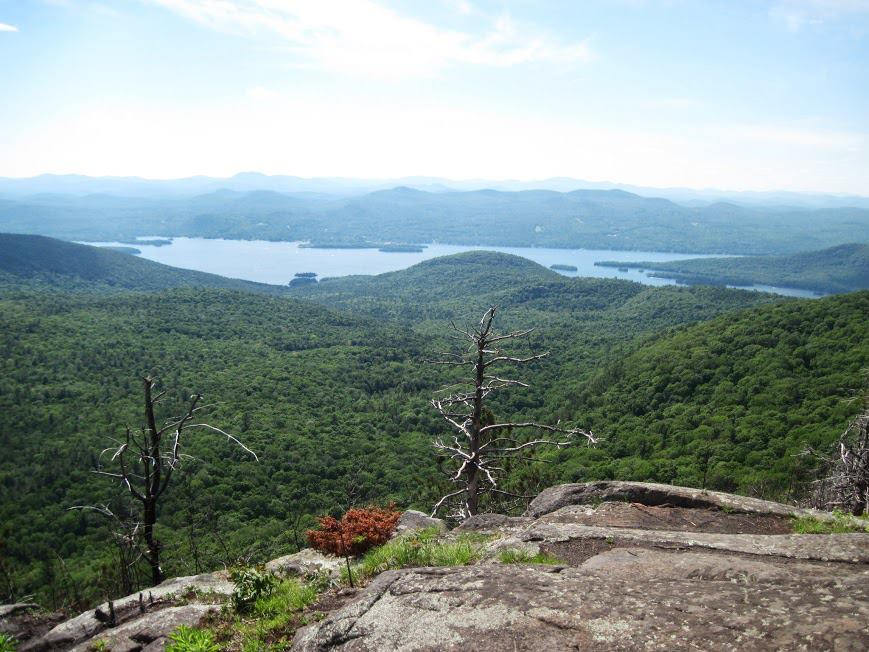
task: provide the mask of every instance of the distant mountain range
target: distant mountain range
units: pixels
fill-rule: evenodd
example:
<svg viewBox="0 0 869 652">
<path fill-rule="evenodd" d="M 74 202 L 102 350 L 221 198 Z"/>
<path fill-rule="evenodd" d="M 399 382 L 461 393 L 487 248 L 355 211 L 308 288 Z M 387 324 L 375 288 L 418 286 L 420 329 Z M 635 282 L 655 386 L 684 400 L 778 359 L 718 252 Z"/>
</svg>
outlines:
<svg viewBox="0 0 869 652">
<path fill-rule="evenodd" d="M 389 179 L 363 179 L 343 177 L 307 178 L 283 175 L 266 175 L 255 172 L 243 172 L 227 178 L 198 176 L 176 179 L 155 180 L 138 177 L 66 175 L 46 174 L 28 178 L 0 178 L 0 196 L 11 198 L 42 194 L 82 195 L 101 194 L 129 197 L 167 198 L 198 195 L 224 190 L 247 192 L 264 190 L 283 193 L 312 195 L 351 196 L 403 186 L 430 192 L 470 191 L 488 189 L 505 191 L 546 190 L 565 192 L 577 190 L 623 190 L 647 197 L 658 197 L 693 205 L 703 205 L 723 201 L 752 206 L 785 206 L 805 208 L 860 207 L 869 208 L 869 197 L 826 193 L 779 191 L 731 191 L 711 189 L 658 188 L 608 182 L 596 182 L 565 177 L 556 177 L 532 181 L 480 179 L 460 180 L 423 176 L 411 176 Z"/>
<path fill-rule="evenodd" d="M 385 243 L 444 243 L 474 246 L 527 246 L 721 254 L 780 254 L 824 248 L 850 242 L 869 242 L 869 209 L 853 208 L 804 209 L 744 206 L 723 202 L 693 207 L 618 190 L 577 190 L 566 193 L 542 190 L 508 192 L 495 190 L 427 192 L 405 186 L 346 197 L 308 193 L 289 194 L 263 190 L 242 192 L 225 189 L 194 196 L 130 198 L 107 194 L 77 195 L 44 194 L 0 201 L 0 232 L 39 234 L 71 240 L 121 241 L 143 236 L 189 237 L 302 241 L 331 246 L 379 246 Z"/>
</svg>

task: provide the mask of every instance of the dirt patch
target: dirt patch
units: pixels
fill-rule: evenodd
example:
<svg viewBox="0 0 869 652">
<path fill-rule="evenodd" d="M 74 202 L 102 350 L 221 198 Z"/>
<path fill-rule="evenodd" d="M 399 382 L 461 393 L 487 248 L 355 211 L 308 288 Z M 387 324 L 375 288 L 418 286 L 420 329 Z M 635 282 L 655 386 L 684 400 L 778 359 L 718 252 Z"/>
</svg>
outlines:
<svg viewBox="0 0 869 652">
<path fill-rule="evenodd" d="M 610 542 L 603 539 L 592 539 L 575 539 L 563 542 L 545 543 L 540 545 L 541 552 L 554 557 L 568 566 L 576 567 L 594 556 L 619 546 L 614 540 Z M 621 546 L 634 545 L 629 542 L 623 542 Z"/>
<path fill-rule="evenodd" d="M 33 605 L 32 608 L 24 608 L 12 610 L 2 618 L 0 618 L 0 632 L 10 635 L 20 643 L 37 638 L 43 635 L 65 619 L 64 613 L 60 612 L 47 613 L 41 611 Z"/>
<path fill-rule="evenodd" d="M 567 523 L 581 525 L 692 532 L 702 532 L 724 534 L 793 534 L 791 519 L 784 516 L 765 514 L 730 513 L 711 508 L 689 508 L 673 506 L 651 506 L 635 503 L 605 502 L 596 507 L 587 505 L 575 505 L 562 508 L 539 519 L 539 523 Z"/>
<path fill-rule="evenodd" d="M 303 613 L 310 615 L 327 612 L 339 609 L 355 598 L 360 589 L 341 588 L 330 590 L 322 594 L 316 602 L 306 607 Z"/>
</svg>

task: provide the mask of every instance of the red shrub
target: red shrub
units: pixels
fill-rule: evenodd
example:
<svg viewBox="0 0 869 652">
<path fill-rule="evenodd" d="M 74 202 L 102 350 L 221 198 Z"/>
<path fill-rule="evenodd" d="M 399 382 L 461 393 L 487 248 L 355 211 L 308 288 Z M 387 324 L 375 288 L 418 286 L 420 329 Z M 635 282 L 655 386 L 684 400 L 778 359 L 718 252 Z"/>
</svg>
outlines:
<svg viewBox="0 0 869 652">
<path fill-rule="evenodd" d="M 340 556 L 349 555 L 359 555 L 371 548 L 385 543 L 393 531 L 400 516 L 394 505 L 391 504 L 385 508 L 374 507 L 349 509 L 340 520 L 327 516 L 319 519 L 320 529 L 307 531 L 306 535 L 310 544 L 319 551 Z"/>
</svg>

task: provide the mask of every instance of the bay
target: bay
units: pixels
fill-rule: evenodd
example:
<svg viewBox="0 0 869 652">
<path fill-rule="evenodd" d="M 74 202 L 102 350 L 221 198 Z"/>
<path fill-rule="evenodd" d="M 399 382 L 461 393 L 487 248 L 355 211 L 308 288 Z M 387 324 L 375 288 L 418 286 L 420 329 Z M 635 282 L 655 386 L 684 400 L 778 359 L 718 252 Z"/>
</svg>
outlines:
<svg viewBox="0 0 869 652">
<path fill-rule="evenodd" d="M 655 286 L 679 284 L 671 280 L 649 276 L 642 270 L 594 266 L 597 261 L 635 261 L 662 262 L 711 256 L 691 253 L 681 254 L 668 252 L 579 249 L 560 249 L 529 247 L 480 247 L 439 244 L 429 244 L 420 252 L 383 252 L 376 249 L 334 249 L 305 247 L 304 243 L 255 240 L 237 240 L 175 237 L 169 245 L 135 244 L 143 258 L 172 266 L 218 274 L 222 276 L 285 286 L 297 273 L 314 272 L 320 278 L 353 275 L 369 275 L 401 270 L 431 258 L 482 249 L 512 254 L 534 261 L 548 268 L 553 264 L 575 266 L 577 271 L 555 270 L 561 275 L 624 279 Z M 809 298 L 817 296 L 813 291 L 763 286 L 754 289 L 790 296 Z M 131 246 L 130 243 L 92 242 L 96 246 Z M 147 241 L 161 236 L 142 236 L 140 240 Z"/>
</svg>

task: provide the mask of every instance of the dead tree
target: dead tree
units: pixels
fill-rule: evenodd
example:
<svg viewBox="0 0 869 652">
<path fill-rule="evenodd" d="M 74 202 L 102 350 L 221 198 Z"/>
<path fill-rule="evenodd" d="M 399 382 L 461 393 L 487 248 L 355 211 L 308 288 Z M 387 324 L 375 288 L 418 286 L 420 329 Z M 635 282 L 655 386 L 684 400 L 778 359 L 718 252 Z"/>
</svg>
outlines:
<svg viewBox="0 0 869 652">
<path fill-rule="evenodd" d="M 478 513 L 481 497 L 485 495 L 512 498 L 528 497 L 506 491 L 498 485 L 498 475 L 504 472 L 500 460 L 513 459 L 532 462 L 539 461 L 533 456 L 537 449 L 548 447 L 559 448 L 570 445 L 578 435 L 589 445 L 597 442 L 594 433 L 582 429 L 548 425 L 531 421 L 501 422 L 490 418 L 485 402 L 493 392 L 510 387 L 529 387 L 525 382 L 504 377 L 499 368 L 531 362 L 544 358 L 548 353 L 517 356 L 504 352 L 501 348 L 504 342 L 529 335 L 534 329 L 498 334 L 492 329 L 497 307 L 486 310 L 477 328 L 465 330 L 452 325 L 459 338 L 468 343 L 461 353 L 445 353 L 432 363 L 470 368 L 471 379 L 444 388 L 432 399 L 431 404 L 454 430 L 451 442 L 439 437 L 434 444 L 436 450 L 451 464 L 450 480 L 460 488 L 443 496 L 433 508 L 432 516 L 448 503 L 458 503 L 456 517 L 463 518 Z M 525 430 L 545 434 L 530 438 L 515 437 L 513 432 Z"/>
<path fill-rule="evenodd" d="M 189 456 L 182 452 L 186 433 L 195 430 L 205 430 L 223 435 L 258 461 L 257 455 L 233 436 L 211 425 L 197 420 L 196 415 L 207 406 L 199 405 L 202 397 L 199 393 L 192 396 L 183 414 L 169 419 L 158 426 L 155 408 L 167 392 L 154 393 L 156 384 L 150 376 L 143 379 L 145 424 L 136 432 L 126 426 L 124 438 L 113 446 L 102 451 L 96 474 L 115 479 L 125 488 L 139 508 L 133 518 L 122 517 L 113 513 L 108 506 L 79 506 L 72 509 L 92 509 L 116 520 L 119 525 L 118 537 L 125 543 L 142 540 L 142 551 L 128 563 L 135 564 L 142 557 L 150 568 L 152 586 L 160 583 L 165 579 L 160 560 L 161 545 L 155 535 L 159 501 L 169 485 L 173 474 Z M 103 468 L 102 461 L 108 453 L 115 470 L 109 472 Z"/>
<path fill-rule="evenodd" d="M 826 470 L 826 475 L 816 482 L 812 500 L 814 506 L 824 509 L 839 509 L 857 516 L 869 514 L 869 393 L 864 398 L 864 410 L 853 418 L 835 446 L 835 454 L 831 456 L 822 455 L 811 449 L 806 452 L 821 460 Z"/>
</svg>

